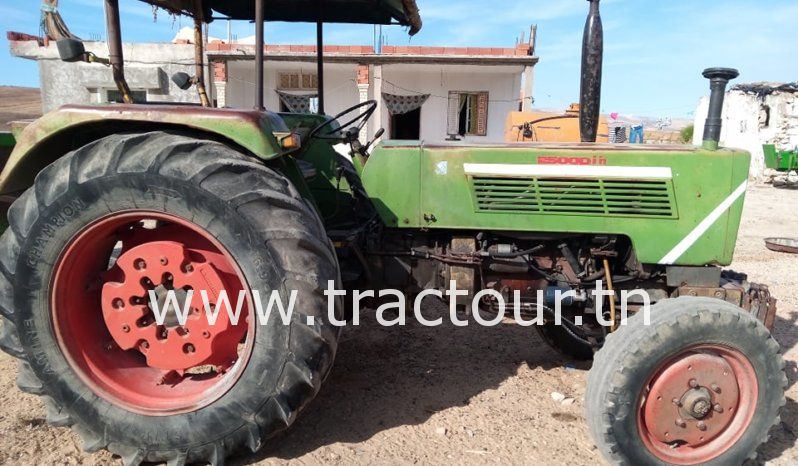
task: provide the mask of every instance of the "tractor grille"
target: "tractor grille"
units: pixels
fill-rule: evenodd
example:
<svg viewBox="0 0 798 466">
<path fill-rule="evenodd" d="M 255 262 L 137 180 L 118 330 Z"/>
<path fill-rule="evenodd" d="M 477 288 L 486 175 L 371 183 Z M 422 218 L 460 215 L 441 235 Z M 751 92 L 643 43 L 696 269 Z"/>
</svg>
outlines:
<svg viewBox="0 0 798 466">
<path fill-rule="evenodd" d="M 477 212 L 531 213 L 594 216 L 662 217 L 670 218 L 677 217 L 671 180 L 622 180 L 547 178 L 508 178 L 476 176 L 471 178 L 472 189 Z"/>
</svg>

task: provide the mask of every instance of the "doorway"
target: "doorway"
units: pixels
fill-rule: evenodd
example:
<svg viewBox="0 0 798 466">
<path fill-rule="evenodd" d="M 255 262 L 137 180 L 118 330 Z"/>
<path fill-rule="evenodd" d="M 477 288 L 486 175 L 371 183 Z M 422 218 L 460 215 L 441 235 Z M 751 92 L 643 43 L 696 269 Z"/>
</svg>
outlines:
<svg viewBox="0 0 798 466">
<path fill-rule="evenodd" d="M 390 135 L 392 140 L 420 140 L 421 107 L 417 109 L 403 114 L 395 114 L 391 116 L 391 130 Z"/>
</svg>

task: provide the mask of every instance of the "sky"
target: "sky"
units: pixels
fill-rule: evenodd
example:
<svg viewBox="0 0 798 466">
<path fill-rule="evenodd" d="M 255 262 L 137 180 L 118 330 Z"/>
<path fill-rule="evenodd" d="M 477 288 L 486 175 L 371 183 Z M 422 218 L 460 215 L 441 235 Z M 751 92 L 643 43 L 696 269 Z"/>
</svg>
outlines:
<svg viewBox="0 0 798 466">
<path fill-rule="evenodd" d="M 798 4 L 797 0 L 602 0 L 601 5 L 605 34 L 605 57 L 602 111 L 655 117 L 666 116 L 691 118 L 699 98 L 708 93 L 708 83 L 700 76 L 703 69 L 712 66 L 736 67 L 742 72 L 737 82 L 771 81 L 788 82 L 798 81 L 798 37 L 795 33 Z M 584 0 L 417 0 L 425 26 L 417 36 L 410 38 L 403 27 L 385 27 L 384 32 L 390 45 L 426 45 L 512 47 L 523 31 L 527 34 L 532 23 L 538 25 L 537 54 L 540 58 L 535 77 L 535 106 L 543 108 L 562 108 L 578 100 L 581 41 L 588 3 Z M 175 20 L 161 10 L 155 22 L 150 6 L 136 0 L 121 0 L 123 40 L 131 42 L 169 42 L 181 27 L 191 24 L 186 18 Z M 60 0 L 60 12 L 73 33 L 87 39 L 104 39 L 103 0 Z M 39 34 L 38 0 L 3 0 L 0 4 L 0 32 L 14 31 Z M 38 86 L 39 74 L 34 62 L 10 56 L 7 38 L 2 34 L 0 41 L 0 85 Z M 266 43 L 312 44 L 315 40 L 315 26 L 302 24 L 268 23 L 266 29 Z M 364 25 L 330 25 L 326 31 L 326 43 L 331 44 L 373 44 L 373 27 Z M 233 34 L 241 38 L 254 34 L 253 25 L 246 22 L 233 22 Z M 227 37 L 227 22 L 218 21 L 211 25 L 211 36 Z"/>
</svg>

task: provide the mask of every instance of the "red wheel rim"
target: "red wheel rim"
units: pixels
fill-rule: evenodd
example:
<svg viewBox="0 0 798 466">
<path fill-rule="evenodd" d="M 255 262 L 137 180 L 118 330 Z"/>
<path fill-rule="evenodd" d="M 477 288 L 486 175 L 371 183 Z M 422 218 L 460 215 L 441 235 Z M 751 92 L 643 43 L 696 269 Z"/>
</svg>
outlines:
<svg viewBox="0 0 798 466">
<path fill-rule="evenodd" d="M 637 423 L 641 439 L 649 451 L 659 459 L 672 464 L 689 465 L 704 463 L 720 456 L 738 441 L 750 424 L 755 412 L 758 396 L 758 384 L 755 371 L 750 361 L 738 350 L 721 345 L 708 344 L 695 346 L 680 353 L 661 364 L 646 384 L 640 398 Z"/>
<path fill-rule="evenodd" d="M 255 326 L 250 315 L 251 296 L 242 272 L 230 254 L 210 233 L 189 221 L 169 214 L 146 211 L 129 211 L 110 215 L 94 222 L 76 234 L 62 252 L 55 265 L 50 295 L 54 330 L 62 353 L 80 378 L 99 396 L 114 404 L 137 413 L 160 416 L 195 411 L 219 399 L 236 383 L 248 361 L 253 347 Z M 226 292 L 233 311 L 240 296 L 244 297 L 238 322 L 232 322 L 226 309 L 220 306 L 216 323 L 207 319 L 202 290 L 213 311 L 220 295 Z M 172 292 L 187 313 L 183 319 L 172 305 L 160 326 L 150 303 L 150 290 L 156 298 L 162 313 L 166 299 Z"/>
</svg>

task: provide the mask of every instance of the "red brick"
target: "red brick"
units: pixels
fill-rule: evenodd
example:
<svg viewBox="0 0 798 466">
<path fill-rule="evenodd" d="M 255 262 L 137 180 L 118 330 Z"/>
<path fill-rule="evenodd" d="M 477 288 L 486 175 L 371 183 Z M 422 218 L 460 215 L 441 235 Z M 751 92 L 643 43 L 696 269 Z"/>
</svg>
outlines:
<svg viewBox="0 0 798 466">
<path fill-rule="evenodd" d="M 357 84 L 369 84 L 370 80 L 369 69 L 368 65 L 358 65 L 357 72 Z"/>
<path fill-rule="evenodd" d="M 219 82 L 227 82 L 227 62 L 213 62 L 214 81 Z"/>
<path fill-rule="evenodd" d="M 518 56 L 528 56 L 531 54 L 531 50 L 529 46 L 525 45 L 526 46 L 516 48 L 515 51 L 515 55 Z"/>
<path fill-rule="evenodd" d="M 7 41 L 32 41 L 41 42 L 42 38 L 41 37 L 19 32 L 11 31 L 7 31 Z"/>
<path fill-rule="evenodd" d="M 469 55 L 481 56 L 484 55 L 490 55 L 491 53 L 489 48 L 477 47 L 469 47 L 467 50 Z"/>
</svg>

